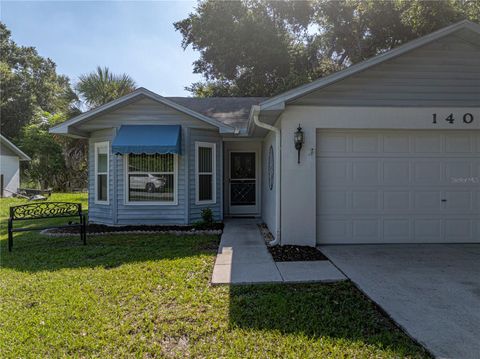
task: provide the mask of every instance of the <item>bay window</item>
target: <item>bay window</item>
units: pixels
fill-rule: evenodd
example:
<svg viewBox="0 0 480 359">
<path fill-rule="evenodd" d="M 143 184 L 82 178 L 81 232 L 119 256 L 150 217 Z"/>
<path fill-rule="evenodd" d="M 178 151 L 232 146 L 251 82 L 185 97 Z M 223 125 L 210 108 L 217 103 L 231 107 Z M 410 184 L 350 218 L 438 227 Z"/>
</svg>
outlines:
<svg viewBox="0 0 480 359">
<path fill-rule="evenodd" d="M 214 143 L 196 142 L 195 149 L 196 158 L 195 163 L 196 189 L 196 204 L 201 204 L 216 203 L 216 146 Z"/>
<path fill-rule="evenodd" d="M 129 154 L 126 158 L 126 195 L 127 203 L 150 204 L 176 204 L 177 178 L 177 156 L 173 154 Z"/>
</svg>

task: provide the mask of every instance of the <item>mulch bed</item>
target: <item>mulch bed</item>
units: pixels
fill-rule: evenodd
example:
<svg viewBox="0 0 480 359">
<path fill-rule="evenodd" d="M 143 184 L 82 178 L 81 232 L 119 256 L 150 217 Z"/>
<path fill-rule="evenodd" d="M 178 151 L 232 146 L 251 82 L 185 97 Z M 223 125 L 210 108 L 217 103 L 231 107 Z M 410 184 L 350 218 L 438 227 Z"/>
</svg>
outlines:
<svg viewBox="0 0 480 359">
<path fill-rule="evenodd" d="M 194 230 L 202 231 L 209 230 L 223 230 L 224 224 L 222 223 L 214 223 L 207 225 L 187 225 L 183 226 L 177 225 L 139 225 L 117 226 L 111 226 L 99 224 L 87 224 L 87 233 L 91 234 L 94 233 L 104 233 L 127 232 L 158 232 L 165 232 L 169 231 L 184 232 L 190 232 Z M 65 228 L 59 228 L 50 230 L 50 233 L 58 233 L 79 234 L 80 228 L 78 227 L 69 227 Z"/>
<path fill-rule="evenodd" d="M 313 247 L 306 246 L 288 245 L 282 245 L 284 246 L 276 245 L 278 246 L 268 247 L 268 248 L 275 262 L 303 261 L 311 261 L 328 260 L 319 250 Z"/>
</svg>

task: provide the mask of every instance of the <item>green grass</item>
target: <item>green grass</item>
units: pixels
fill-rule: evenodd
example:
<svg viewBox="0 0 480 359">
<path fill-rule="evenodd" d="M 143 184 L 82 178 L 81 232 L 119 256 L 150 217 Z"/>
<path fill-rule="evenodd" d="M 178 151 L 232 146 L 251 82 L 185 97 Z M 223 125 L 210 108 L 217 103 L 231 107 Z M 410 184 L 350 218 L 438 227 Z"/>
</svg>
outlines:
<svg viewBox="0 0 480 359">
<path fill-rule="evenodd" d="M 308 285 L 210 286 L 209 281 L 214 262 L 217 242 L 216 237 L 176 237 L 165 235 L 119 235 L 88 238 L 88 246 L 82 246 L 78 238 L 46 238 L 35 232 L 16 234 L 13 253 L 6 252 L 5 218 L 10 206 L 24 201 L 4 199 L 1 204 L 2 227 L 0 241 L 1 257 L 0 280 L 0 358 L 33 357 L 142 357 L 198 357 L 263 358 L 270 357 L 293 358 L 378 358 L 429 357 L 426 353 L 388 320 L 350 283 Z M 86 201 L 85 195 L 54 195 L 51 200 Z"/>
</svg>

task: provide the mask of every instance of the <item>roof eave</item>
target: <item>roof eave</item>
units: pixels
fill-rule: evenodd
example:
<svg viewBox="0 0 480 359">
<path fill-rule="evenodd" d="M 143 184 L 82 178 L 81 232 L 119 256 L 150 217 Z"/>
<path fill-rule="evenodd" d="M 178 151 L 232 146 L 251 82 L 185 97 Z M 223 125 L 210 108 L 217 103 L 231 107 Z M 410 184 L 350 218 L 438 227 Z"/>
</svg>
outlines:
<svg viewBox="0 0 480 359">
<path fill-rule="evenodd" d="M 125 102 L 133 99 L 139 96 L 144 96 L 158 102 L 162 103 L 179 111 L 218 128 L 220 133 L 233 133 L 236 129 L 220 122 L 216 120 L 201 114 L 167 99 L 147 89 L 141 87 L 132 92 L 131 93 L 79 115 L 58 125 L 51 128 L 50 132 L 64 135 L 68 135 L 70 134 L 69 130 L 72 125 L 77 124 L 77 125 L 85 121 L 115 108 Z"/>
<path fill-rule="evenodd" d="M 30 157 L 21 150 L 5 137 L 2 134 L 0 137 L 3 143 L 18 156 L 20 161 L 30 161 L 31 159 Z"/>
</svg>

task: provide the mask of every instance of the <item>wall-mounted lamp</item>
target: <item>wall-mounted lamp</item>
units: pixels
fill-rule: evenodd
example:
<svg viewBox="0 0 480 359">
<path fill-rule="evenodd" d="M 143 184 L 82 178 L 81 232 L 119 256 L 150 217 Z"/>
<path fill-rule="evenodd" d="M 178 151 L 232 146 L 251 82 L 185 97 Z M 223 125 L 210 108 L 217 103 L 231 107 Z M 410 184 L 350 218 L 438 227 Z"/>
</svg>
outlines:
<svg viewBox="0 0 480 359">
<path fill-rule="evenodd" d="M 304 141 L 304 134 L 300 125 L 299 123 L 299 125 L 296 132 L 294 134 L 294 140 L 295 148 L 298 152 L 298 163 L 300 163 L 300 155 L 301 149 L 303 145 Z"/>
</svg>

